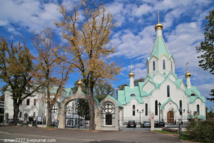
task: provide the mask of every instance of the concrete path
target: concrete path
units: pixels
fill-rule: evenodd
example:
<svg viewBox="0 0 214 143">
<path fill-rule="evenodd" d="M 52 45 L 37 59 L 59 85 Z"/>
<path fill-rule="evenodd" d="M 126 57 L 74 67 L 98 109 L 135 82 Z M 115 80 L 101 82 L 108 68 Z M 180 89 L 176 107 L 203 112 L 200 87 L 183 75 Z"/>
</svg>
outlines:
<svg viewBox="0 0 214 143">
<path fill-rule="evenodd" d="M 151 132 L 147 130 L 141 131 L 143 130 L 132 131 L 134 130 L 116 131 L 95 131 L 91 132 L 87 130 L 67 129 L 48 129 L 44 128 L 24 127 L 0 127 L 0 142 L 26 142 L 24 143 L 31 142 L 43 142 L 76 143 L 110 143 L 135 143 L 133 142 L 140 143 L 140 142 L 147 143 L 179 143 L 181 142 L 179 138 L 171 135 L 167 135 Z"/>
</svg>

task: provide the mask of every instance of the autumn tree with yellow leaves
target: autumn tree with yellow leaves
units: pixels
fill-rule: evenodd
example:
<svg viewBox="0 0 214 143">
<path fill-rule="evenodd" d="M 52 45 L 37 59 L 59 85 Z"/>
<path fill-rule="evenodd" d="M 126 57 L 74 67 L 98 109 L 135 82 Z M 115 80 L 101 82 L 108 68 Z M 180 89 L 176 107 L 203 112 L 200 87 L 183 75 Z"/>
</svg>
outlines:
<svg viewBox="0 0 214 143">
<path fill-rule="evenodd" d="M 94 3 L 94 1 L 81 1 L 81 3 L 77 5 L 73 5 L 71 10 L 67 10 L 66 6 L 61 6 L 60 11 L 64 18 L 59 22 L 55 23 L 62 31 L 62 35 L 64 39 L 68 42 L 68 46 L 64 47 L 60 47 L 55 51 L 61 51 L 65 52 L 67 56 L 60 60 L 65 61 L 71 65 L 81 73 L 83 77 L 83 82 L 85 85 L 86 91 L 86 95 L 88 99 L 89 106 L 90 112 L 90 130 L 94 130 L 95 126 L 94 93 L 93 94 L 95 84 L 105 81 L 115 79 L 115 75 L 118 75 L 120 71 L 120 67 L 113 61 L 111 60 L 110 55 L 114 53 L 115 49 L 108 44 L 110 40 L 111 33 L 115 25 L 113 19 L 112 14 L 108 12 L 105 8 L 103 4 Z"/>
<path fill-rule="evenodd" d="M 0 79 L 3 81 L 4 85 L 1 89 L 2 92 L 10 92 L 10 96 L 12 97 L 13 103 L 13 112 L 14 110 L 13 119 L 13 125 L 17 125 L 18 119 L 19 107 L 24 99 L 29 98 L 30 98 L 32 94 L 38 91 L 42 85 L 40 83 L 39 85 L 41 79 L 36 66 L 33 62 L 34 57 L 32 55 L 26 45 L 19 42 L 15 45 L 13 41 L 8 41 L 1 37 L 0 42 Z"/>
<path fill-rule="evenodd" d="M 52 109 L 55 104 L 57 104 L 57 99 L 63 94 L 64 90 L 64 85 L 67 81 L 72 68 L 70 67 L 73 65 L 69 65 L 58 59 L 60 58 L 59 53 L 58 58 L 57 58 L 55 54 L 58 54 L 55 50 L 58 45 L 54 42 L 55 33 L 54 33 L 53 29 L 49 28 L 44 29 L 40 34 L 35 34 L 34 38 L 32 38 L 32 41 L 35 49 L 37 50 L 38 54 L 37 60 L 38 62 L 38 71 L 40 74 L 42 79 L 41 81 L 42 85 L 43 85 L 41 90 L 39 91 L 43 93 L 45 102 L 47 103 L 46 122 L 46 126 L 51 126 Z M 60 55 L 63 56 L 63 54 Z"/>
</svg>

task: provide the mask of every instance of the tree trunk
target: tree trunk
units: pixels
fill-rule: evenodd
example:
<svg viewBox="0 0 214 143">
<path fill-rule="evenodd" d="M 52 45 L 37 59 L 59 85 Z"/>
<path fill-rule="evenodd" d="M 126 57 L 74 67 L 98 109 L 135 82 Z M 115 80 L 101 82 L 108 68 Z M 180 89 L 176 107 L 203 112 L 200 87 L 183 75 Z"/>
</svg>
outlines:
<svg viewBox="0 0 214 143">
<path fill-rule="evenodd" d="M 17 102 L 17 99 L 13 99 L 14 112 L 13 117 L 13 125 L 17 125 L 18 121 L 19 105 Z"/>
<path fill-rule="evenodd" d="M 46 119 L 46 124 L 47 128 L 49 126 L 51 126 L 51 122 L 52 112 L 52 107 L 49 102 L 48 104 L 47 102 L 47 106 Z"/>
<path fill-rule="evenodd" d="M 93 86 L 90 86 L 90 91 L 89 102 L 90 116 L 90 126 L 89 130 L 95 130 L 95 118 L 94 105 L 93 90 Z"/>
</svg>

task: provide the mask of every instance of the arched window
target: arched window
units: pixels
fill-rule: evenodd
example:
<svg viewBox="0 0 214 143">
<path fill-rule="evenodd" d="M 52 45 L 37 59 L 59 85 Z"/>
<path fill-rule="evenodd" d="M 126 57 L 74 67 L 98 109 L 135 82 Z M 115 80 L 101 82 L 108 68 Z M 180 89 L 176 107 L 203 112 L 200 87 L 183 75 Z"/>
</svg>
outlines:
<svg viewBox="0 0 214 143">
<path fill-rule="evenodd" d="M 165 71 L 165 58 L 163 61 L 163 68 Z"/>
<path fill-rule="evenodd" d="M 197 105 L 197 110 L 199 116 L 200 114 L 200 108 L 198 103 Z"/>
<path fill-rule="evenodd" d="M 173 71 L 173 65 L 171 60 L 171 71 Z"/>
<path fill-rule="evenodd" d="M 167 85 L 167 97 L 170 97 L 170 87 L 171 86 Z"/>
<path fill-rule="evenodd" d="M 136 95 L 132 93 L 130 96 L 133 97 Z"/>
<path fill-rule="evenodd" d="M 153 61 L 153 71 L 155 71 L 155 61 Z"/>
<path fill-rule="evenodd" d="M 115 106 L 112 102 L 108 101 L 104 103 L 102 107 L 102 115 L 101 115 L 103 120 L 101 121 L 104 122 L 104 125 L 112 125 L 114 124 L 115 116 Z"/>
<path fill-rule="evenodd" d="M 182 115 L 182 100 L 181 99 L 179 104 L 180 106 L 180 115 Z"/>
<path fill-rule="evenodd" d="M 148 113 L 148 104 L 146 102 L 145 107 L 145 114 L 147 117 Z"/>
<path fill-rule="evenodd" d="M 194 92 L 193 94 L 192 92 L 191 96 L 195 96 Z"/>
<path fill-rule="evenodd" d="M 135 116 L 135 105 L 133 105 L 133 116 Z"/>
<path fill-rule="evenodd" d="M 158 115 L 158 102 L 159 101 L 155 100 L 155 115 Z"/>
</svg>

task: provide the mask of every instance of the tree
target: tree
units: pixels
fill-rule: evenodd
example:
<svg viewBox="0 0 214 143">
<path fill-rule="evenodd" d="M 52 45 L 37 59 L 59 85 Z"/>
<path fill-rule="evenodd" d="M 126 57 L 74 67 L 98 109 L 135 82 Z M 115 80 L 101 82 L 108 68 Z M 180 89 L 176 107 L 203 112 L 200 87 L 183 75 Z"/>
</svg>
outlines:
<svg viewBox="0 0 214 143">
<path fill-rule="evenodd" d="M 13 106 L 14 110 L 13 119 L 13 124 L 17 126 L 18 119 L 19 107 L 22 102 L 25 98 L 29 97 L 35 92 L 39 90 L 40 86 L 38 83 L 40 79 L 39 77 L 41 77 L 36 73 L 37 69 L 33 62 L 34 57 L 31 54 L 29 50 L 26 46 L 27 45 L 21 45 L 21 43 L 15 44 L 13 42 L 7 42 L 3 37 L 0 41 L 0 79 L 2 79 L 5 84 L 1 89 L 3 93 L 4 92 L 7 91 L 11 93 L 11 96 L 13 100 Z"/>
<path fill-rule="evenodd" d="M 106 97 L 109 95 L 112 96 L 116 96 L 115 91 L 115 90 L 111 85 L 106 82 L 104 83 L 100 83 L 96 85 L 95 86 L 94 95 L 98 100 L 100 102 Z"/>
<path fill-rule="evenodd" d="M 139 85 L 139 82 L 144 82 L 144 78 L 141 78 L 134 80 L 134 85 L 137 86 Z"/>
<path fill-rule="evenodd" d="M 43 92 L 45 100 L 47 103 L 46 122 L 46 126 L 51 126 L 52 109 L 57 99 L 63 92 L 64 87 L 63 86 L 66 82 L 68 79 L 69 74 L 71 70 L 71 66 L 67 66 L 64 62 L 59 61 L 57 57 L 54 55 L 56 54 L 54 51 L 57 46 L 54 42 L 54 36 L 55 36 L 54 32 L 51 28 L 47 28 L 39 34 L 35 34 L 35 36 L 32 40 L 35 48 L 38 52 L 38 54 L 39 54 L 37 58 L 38 62 L 39 71 L 41 74 L 42 81 L 43 85 Z M 56 53 L 59 54 L 60 56 L 60 53 Z"/>
<path fill-rule="evenodd" d="M 200 59 L 199 64 L 199 66 L 203 68 L 205 70 L 210 70 L 208 71 L 212 74 L 214 74 L 214 10 L 212 10 L 209 14 L 209 16 L 206 16 L 207 23 L 205 25 L 204 42 L 203 40 L 200 44 L 200 46 L 196 47 L 196 51 L 199 53 L 200 52 L 203 54 L 197 57 Z M 211 96 L 214 96 L 214 89 L 212 89 L 211 92 L 212 92 Z M 209 100 L 214 101 L 214 98 L 206 98 Z"/>
<path fill-rule="evenodd" d="M 4 101 L 5 97 L 5 95 L 4 94 L 0 96 L 0 101 Z"/>
<path fill-rule="evenodd" d="M 112 96 L 116 96 L 116 94 L 115 90 L 109 83 L 105 82 L 103 83 L 99 83 L 94 86 L 94 96 L 99 102 L 103 100 L 103 99 L 109 95 Z M 75 85 L 72 89 L 73 93 L 75 93 L 77 91 L 78 87 L 77 82 L 79 81 L 77 80 L 74 85 Z M 86 93 L 85 86 L 83 83 L 82 88 L 82 92 L 85 93 Z"/>
<path fill-rule="evenodd" d="M 211 98 L 207 98 L 207 100 L 209 100 L 213 102 L 214 102 L 214 89 L 211 89 L 211 94 L 208 95 L 213 96 Z"/>
<path fill-rule="evenodd" d="M 121 84 L 123 85 L 119 85 L 117 89 L 120 90 L 124 90 L 124 87 L 129 85 L 125 84 Z"/>
<path fill-rule="evenodd" d="M 94 101 L 94 87 L 96 83 L 106 80 L 114 79 L 115 75 L 119 75 L 120 69 L 115 62 L 112 62 L 109 56 L 115 52 L 115 49 L 106 45 L 109 43 L 112 30 L 115 26 L 113 20 L 112 15 L 106 11 L 104 5 L 95 3 L 93 6 L 93 1 L 81 1 L 80 5 L 73 6 L 71 11 L 67 10 L 65 6 L 61 6 L 60 12 L 63 16 L 63 20 L 55 24 L 62 29 L 62 37 L 68 41 L 68 45 L 63 49 L 57 49 L 66 52 L 69 57 L 62 59 L 60 59 L 69 63 L 74 67 L 79 70 L 83 77 L 83 82 L 85 85 L 87 99 L 89 104 L 90 114 L 90 130 L 94 130 L 95 126 L 95 122 Z M 81 19 L 80 20 L 80 15 L 85 18 Z"/>
</svg>

